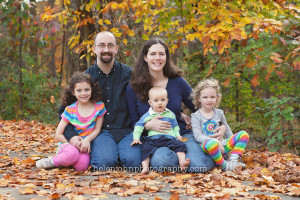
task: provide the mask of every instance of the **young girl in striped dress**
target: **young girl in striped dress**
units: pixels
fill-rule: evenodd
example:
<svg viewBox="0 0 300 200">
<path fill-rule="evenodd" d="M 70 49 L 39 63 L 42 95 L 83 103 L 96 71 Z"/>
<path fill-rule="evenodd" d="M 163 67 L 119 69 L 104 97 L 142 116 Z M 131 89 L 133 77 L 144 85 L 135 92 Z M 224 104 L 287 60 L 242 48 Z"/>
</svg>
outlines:
<svg viewBox="0 0 300 200">
<path fill-rule="evenodd" d="M 222 166 L 222 169 L 226 171 L 232 171 L 235 167 L 240 166 L 245 167 L 245 164 L 239 162 L 239 158 L 243 155 L 243 152 L 249 140 L 249 136 L 245 131 L 241 131 L 235 134 L 233 134 L 231 130 L 226 121 L 223 110 L 215 108 L 220 104 L 221 98 L 220 88 L 217 80 L 213 79 L 207 79 L 200 82 L 194 90 L 193 94 L 194 98 L 194 103 L 198 110 L 191 115 L 191 121 L 194 137 L 196 141 L 200 143 L 201 147 L 205 153 L 208 153 L 218 166 Z M 224 137 L 214 137 L 214 130 L 223 123 L 226 127 L 226 131 Z M 231 153 L 228 161 L 224 160 L 223 156 L 227 155 L 229 152 Z"/>
<path fill-rule="evenodd" d="M 72 166 L 77 171 L 84 171 L 89 167 L 90 159 L 90 144 L 98 135 L 100 133 L 103 121 L 103 117 L 106 112 L 103 102 L 100 101 L 101 97 L 101 88 L 91 79 L 90 75 L 83 73 L 75 73 L 71 78 L 69 85 L 64 91 L 62 98 L 62 105 L 68 105 L 61 116 L 62 118 L 58 125 L 55 137 L 59 142 L 58 147 L 57 154 L 54 156 L 42 159 L 36 162 L 37 168 L 43 168 L 43 169 L 55 167 L 68 166 Z M 74 126 L 78 134 L 82 138 L 80 146 L 80 149 L 78 149 L 67 141 L 63 134 L 66 127 L 69 123 Z"/>
</svg>

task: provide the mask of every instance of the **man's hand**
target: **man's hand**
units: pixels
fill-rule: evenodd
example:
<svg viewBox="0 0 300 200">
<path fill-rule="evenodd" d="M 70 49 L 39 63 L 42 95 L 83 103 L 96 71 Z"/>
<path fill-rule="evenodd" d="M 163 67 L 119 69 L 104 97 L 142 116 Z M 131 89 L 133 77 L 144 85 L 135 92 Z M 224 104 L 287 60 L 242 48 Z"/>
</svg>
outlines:
<svg viewBox="0 0 300 200">
<path fill-rule="evenodd" d="M 81 147 L 82 141 L 83 140 L 81 136 L 75 136 L 71 138 L 69 142 L 71 144 L 74 146 L 80 151 Z"/>
<path fill-rule="evenodd" d="M 183 113 L 181 113 L 181 118 L 185 121 L 186 125 L 185 127 L 187 130 L 192 128 L 191 122 L 191 118 L 187 115 L 186 115 Z"/>
<path fill-rule="evenodd" d="M 143 144 L 139 141 L 141 140 L 134 140 L 131 144 L 130 146 L 132 146 L 136 144 Z"/>
<path fill-rule="evenodd" d="M 90 153 L 90 141 L 88 139 L 84 139 L 80 142 L 82 142 L 81 145 L 80 152 L 83 153 Z"/>
<path fill-rule="evenodd" d="M 169 133 L 165 130 L 170 130 L 172 128 L 170 122 L 166 121 L 159 120 L 163 118 L 163 116 L 159 116 L 161 115 L 157 116 L 153 118 L 145 124 L 145 129 L 148 130 L 153 130 L 159 132 L 168 134 Z"/>
</svg>

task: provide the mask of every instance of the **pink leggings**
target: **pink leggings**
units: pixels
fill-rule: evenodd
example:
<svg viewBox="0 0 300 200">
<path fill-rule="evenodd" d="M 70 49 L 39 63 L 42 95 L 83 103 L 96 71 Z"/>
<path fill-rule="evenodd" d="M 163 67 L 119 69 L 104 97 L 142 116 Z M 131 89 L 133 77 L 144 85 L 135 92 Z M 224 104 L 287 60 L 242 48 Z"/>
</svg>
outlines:
<svg viewBox="0 0 300 200">
<path fill-rule="evenodd" d="M 77 171 L 85 171 L 89 166 L 90 161 L 90 157 L 89 154 L 85 153 L 80 153 L 78 149 L 74 146 L 70 144 L 61 144 L 58 151 L 56 156 L 53 156 L 53 161 L 56 167 L 65 166 L 73 166 L 73 168 Z"/>
</svg>

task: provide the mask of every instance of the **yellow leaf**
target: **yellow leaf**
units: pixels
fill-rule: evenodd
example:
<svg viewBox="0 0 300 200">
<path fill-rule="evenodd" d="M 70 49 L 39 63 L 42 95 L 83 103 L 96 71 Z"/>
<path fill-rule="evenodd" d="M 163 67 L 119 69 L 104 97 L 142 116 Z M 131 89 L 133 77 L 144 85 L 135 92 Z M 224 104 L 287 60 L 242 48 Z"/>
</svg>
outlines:
<svg viewBox="0 0 300 200">
<path fill-rule="evenodd" d="M 20 163 L 20 162 L 16 156 L 13 160 L 15 165 L 21 164 Z"/>
<path fill-rule="evenodd" d="M 104 20 L 105 24 L 110 25 L 111 25 L 111 22 L 107 19 Z"/>
<path fill-rule="evenodd" d="M 68 187 L 74 187 L 76 185 L 73 183 L 70 184 L 65 186 Z"/>
<path fill-rule="evenodd" d="M 154 0 L 150 0 L 150 4 L 154 6 L 155 5 L 155 1 Z"/>
<path fill-rule="evenodd" d="M 119 32 L 119 29 L 118 28 L 112 28 L 109 30 L 113 33 L 115 33 Z"/>
<path fill-rule="evenodd" d="M 65 188 L 65 185 L 63 184 L 58 183 L 57 185 L 56 183 L 56 188 Z"/>
<path fill-rule="evenodd" d="M 20 189 L 19 191 L 23 194 L 32 194 L 36 192 L 30 188 L 27 188 L 23 190 Z"/>
<path fill-rule="evenodd" d="M 142 39 L 147 41 L 148 40 L 149 40 L 148 36 L 146 34 L 142 34 Z"/>
<path fill-rule="evenodd" d="M 187 40 L 192 41 L 195 39 L 195 34 L 188 34 L 186 37 Z"/>
<path fill-rule="evenodd" d="M 33 184 L 27 184 L 22 187 L 24 188 L 32 188 L 30 189 L 35 188 L 37 187 Z"/>
<path fill-rule="evenodd" d="M 78 44 L 80 39 L 80 35 L 76 35 L 78 36 L 72 36 L 70 39 L 70 40 L 68 44 L 70 49 L 71 49 Z"/>
<path fill-rule="evenodd" d="M 89 12 L 90 12 L 90 5 L 88 4 L 85 6 L 85 10 Z"/>
<path fill-rule="evenodd" d="M 87 54 L 85 54 L 81 56 L 80 59 L 80 60 L 84 58 L 86 55 Z"/>
<path fill-rule="evenodd" d="M 128 33 L 129 36 L 133 37 L 135 34 L 133 30 L 129 30 Z"/>
<path fill-rule="evenodd" d="M 103 24 L 103 19 L 99 19 L 98 22 L 98 24 L 102 26 Z"/>
<path fill-rule="evenodd" d="M 123 43 L 127 46 L 127 39 L 123 39 Z"/>
<path fill-rule="evenodd" d="M 265 27 L 267 28 L 264 28 L 264 31 L 267 33 L 269 33 L 269 27 Z"/>
<path fill-rule="evenodd" d="M 242 21 L 246 26 L 246 24 L 250 24 L 252 20 L 250 18 L 246 17 L 245 17 L 241 19 L 241 23 Z"/>
<path fill-rule="evenodd" d="M 224 21 L 228 24 L 232 24 L 232 20 L 231 17 L 225 17 Z"/>
<path fill-rule="evenodd" d="M 115 37 L 119 37 L 123 34 L 121 33 L 115 33 L 115 35 L 114 33 Z"/>
<path fill-rule="evenodd" d="M 119 6 L 118 3 L 114 2 L 111 4 L 111 8 L 115 10 L 118 9 Z"/>
</svg>

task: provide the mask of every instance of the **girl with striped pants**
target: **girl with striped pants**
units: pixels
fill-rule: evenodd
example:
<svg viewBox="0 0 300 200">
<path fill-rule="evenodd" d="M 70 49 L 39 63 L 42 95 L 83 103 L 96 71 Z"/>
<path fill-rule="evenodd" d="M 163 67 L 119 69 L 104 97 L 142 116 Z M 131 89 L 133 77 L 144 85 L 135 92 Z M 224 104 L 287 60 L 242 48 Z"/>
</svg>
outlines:
<svg viewBox="0 0 300 200">
<path fill-rule="evenodd" d="M 194 98 L 194 104 L 199 108 L 196 112 L 191 115 L 191 121 L 194 137 L 197 142 L 199 142 L 201 147 L 205 153 L 208 153 L 218 166 L 221 166 L 223 170 L 228 171 L 234 170 L 235 167 L 240 166 L 245 167 L 245 164 L 238 161 L 243 154 L 243 152 L 249 140 L 249 135 L 245 131 L 241 131 L 235 134 L 233 134 L 230 128 L 227 123 L 223 110 L 215 108 L 220 104 L 221 98 L 220 88 L 217 80 L 213 79 L 207 79 L 200 82 L 194 90 L 193 94 Z M 216 133 L 216 128 L 221 125 L 225 125 L 226 131 L 224 136 Z M 228 161 L 224 160 L 224 156 L 228 154 L 230 152 L 230 156 Z"/>
</svg>

